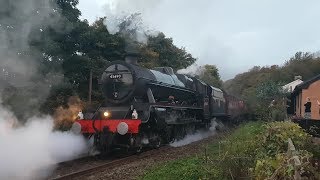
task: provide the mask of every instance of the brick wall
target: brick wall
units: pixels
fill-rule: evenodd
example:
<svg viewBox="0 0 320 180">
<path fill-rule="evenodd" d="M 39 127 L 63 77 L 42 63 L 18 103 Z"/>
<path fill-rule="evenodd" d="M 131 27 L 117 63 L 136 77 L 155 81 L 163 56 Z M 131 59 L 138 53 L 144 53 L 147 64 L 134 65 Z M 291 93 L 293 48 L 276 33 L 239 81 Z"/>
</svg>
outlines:
<svg viewBox="0 0 320 180">
<path fill-rule="evenodd" d="M 318 80 L 309 85 L 308 89 L 302 89 L 302 90 L 296 97 L 296 111 L 295 111 L 297 116 L 301 116 L 304 117 L 304 112 L 305 108 L 304 104 L 306 103 L 306 98 L 309 97 L 311 102 L 311 119 L 315 119 L 320 120 L 320 107 L 317 102 L 317 99 L 320 103 L 320 80 Z"/>
</svg>

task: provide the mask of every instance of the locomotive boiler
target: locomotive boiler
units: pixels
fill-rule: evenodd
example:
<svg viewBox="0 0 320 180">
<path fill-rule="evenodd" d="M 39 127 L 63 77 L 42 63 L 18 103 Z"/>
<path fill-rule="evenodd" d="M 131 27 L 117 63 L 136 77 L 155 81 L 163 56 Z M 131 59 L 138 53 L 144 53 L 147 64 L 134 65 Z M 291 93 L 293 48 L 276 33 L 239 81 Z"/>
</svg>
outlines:
<svg viewBox="0 0 320 180">
<path fill-rule="evenodd" d="M 181 74 L 175 74 L 172 68 L 168 67 L 159 67 L 152 69 L 147 69 L 137 65 L 135 56 L 127 56 L 125 61 L 116 61 L 109 63 L 102 75 L 101 80 L 101 88 L 106 100 L 97 110 L 92 117 L 82 120 L 77 120 L 73 125 L 72 129 L 94 139 L 94 145 L 102 152 L 108 152 L 115 148 L 124 148 L 133 149 L 139 151 L 146 146 L 158 147 L 162 144 L 183 138 L 186 134 L 191 133 L 200 128 L 209 128 L 212 117 L 227 117 L 228 115 L 225 94 L 222 90 L 213 87 L 196 78 Z"/>
</svg>

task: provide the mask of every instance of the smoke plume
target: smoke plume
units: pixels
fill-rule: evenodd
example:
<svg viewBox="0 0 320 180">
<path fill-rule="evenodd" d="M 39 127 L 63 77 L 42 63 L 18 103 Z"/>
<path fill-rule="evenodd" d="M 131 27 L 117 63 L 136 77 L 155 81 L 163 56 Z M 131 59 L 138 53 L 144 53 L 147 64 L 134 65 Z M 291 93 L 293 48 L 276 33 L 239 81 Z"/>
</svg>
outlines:
<svg viewBox="0 0 320 180">
<path fill-rule="evenodd" d="M 195 63 L 193 64 L 188 67 L 187 68 L 178 70 L 177 73 L 182 74 L 186 74 L 192 76 L 200 76 L 205 70 L 204 66 L 200 66 Z"/>
<path fill-rule="evenodd" d="M 58 25 L 59 18 L 59 13 L 55 5 L 56 1 L 46 0 L 27 0 L 29 1 L 17 0 L 12 1 L 4 0 L 0 0 L 0 69 L 2 73 L 0 75 L 0 87 L 4 84 L 21 89 L 26 93 L 31 94 L 18 94 L 19 98 L 11 105 L 11 111 L 2 106 L 1 95 L 0 91 L 0 179 L 26 180 L 33 179 L 43 179 L 53 170 L 56 163 L 76 157 L 87 149 L 87 145 L 83 137 L 67 132 L 61 132 L 53 131 L 54 124 L 52 117 L 46 116 L 38 116 L 27 119 L 24 125 L 20 124 L 21 119 L 17 118 L 12 111 L 18 111 L 15 107 L 18 103 L 22 104 L 23 110 L 27 113 L 36 111 L 42 101 L 46 99 L 51 86 L 62 78 L 56 73 L 45 76 L 41 75 L 38 71 L 41 61 L 46 58 L 50 61 L 50 57 L 40 52 L 34 47 L 30 45 L 30 41 L 39 38 L 47 26 L 51 24 Z"/>
<path fill-rule="evenodd" d="M 55 127 L 58 129 L 70 129 L 73 123 L 77 118 L 78 113 L 83 109 L 83 102 L 77 96 L 73 96 L 69 98 L 68 103 L 68 107 L 63 107 L 61 106 L 56 109 L 54 115 L 53 115 Z"/>
<path fill-rule="evenodd" d="M 160 1 L 152 0 L 148 1 L 140 0 L 135 1 L 125 0 L 112 0 L 108 1 L 105 7 L 106 11 L 106 15 L 107 17 L 104 22 L 110 34 L 120 33 L 128 38 L 132 39 L 131 40 L 146 44 L 149 36 L 156 36 L 158 33 L 158 31 L 155 31 L 151 24 L 149 23 L 148 19 L 144 18 L 147 14 L 151 12 L 153 8 Z"/>
<path fill-rule="evenodd" d="M 10 100 L 11 104 L 7 104 L 16 115 L 18 110 L 20 113 L 22 108 L 25 114 L 23 118 L 21 118 L 19 113 L 20 120 L 24 120 L 30 117 L 34 114 L 38 113 L 38 109 L 50 92 L 50 87 L 60 82 L 63 76 L 56 71 L 46 75 L 39 72 L 39 68 L 43 62 L 51 58 L 34 46 L 30 46 L 31 42 L 39 40 L 45 28 L 49 26 L 54 26 L 54 28 L 59 28 L 59 21 L 61 18 L 57 9 L 56 1 L 46 0 L 30 0 L 26 1 L 20 0 L 14 1 L 0 0 L 0 69 L 3 73 L 0 74 L 0 85 L 14 87 L 17 93 L 12 95 L 13 98 L 18 93 L 18 96 Z M 23 99 L 28 96 L 33 97 L 28 100 Z M 9 95 L 2 99 L 5 101 Z M 1 87 L 0 89 L 5 89 L 5 87 Z"/>
<path fill-rule="evenodd" d="M 211 124 L 211 126 L 208 131 L 200 130 L 193 134 L 189 134 L 181 140 L 176 141 L 170 144 L 170 146 L 177 147 L 183 146 L 191 143 L 194 142 L 207 138 L 216 134 L 216 127 L 220 126 L 222 125 L 213 120 Z"/>
<path fill-rule="evenodd" d="M 40 33 L 42 33 L 43 29 L 54 22 L 58 20 L 58 14 L 55 10 L 55 7 L 50 0 L 10 1 L 4 0 L 0 0 L 1 5 L 0 8 L 0 44 L 1 66 L 9 69 L 11 73 L 21 74 L 25 78 L 29 78 L 36 72 L 38 63 L 35 57 L 39 55 L 37 53 L 29 44 L 30 40 L 38 38 Z M 51 15 L 55 14 L 55 16 Z"/>
<path fill-rule="evenodd" d="M 27 123 L 23 126 L 14 127 L 15 118 L 12 113 L 0 106 L 0 157 L 1 161 L 0 166 L 0 179 L 28 180 L 44 178 L 49 175 L 57 163 L 74 158 L 83 153 L 87 150 L 87 144 L 82 136 L 77 136 L 69 132 L 58 132 L 53 131 L 53 122 L 52 118 L 47 116 L 41 117 L 36 117 L 29 119 Z"/>
</svg>

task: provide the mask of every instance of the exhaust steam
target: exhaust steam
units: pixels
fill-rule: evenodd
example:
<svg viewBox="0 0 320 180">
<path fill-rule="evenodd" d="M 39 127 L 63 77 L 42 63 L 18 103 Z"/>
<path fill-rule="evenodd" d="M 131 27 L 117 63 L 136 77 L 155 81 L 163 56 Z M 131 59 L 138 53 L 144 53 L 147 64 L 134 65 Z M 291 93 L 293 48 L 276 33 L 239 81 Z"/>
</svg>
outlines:
<svg viewBox="0 0 320 180">
<path fill-rule="evenodd" d="M 0 157 L 1 161 L 0 166 L 0 179 L 26 180 L 37 179 L 41 179 L 45 178 L 52 173 L 57 163 L 75 158 L 79 155 L 87 151 L 88 146 L 83 137 L 75 135 L 70 132 L 63 132 L 53 131 L 54 124 L 52 118 L 48 116 L 31 118 L 23 127 L 16 124 L 16 119 L 11 112 L 0 106 Z"/>
<path fill-rule="evenodd" d="M 194 142 L 207 138 L 216 134 L 216 128 L 224 126 L 222 124 L 217 122 L 218 121 L 213 120 L 211 123 L 210 129 L 206 131 L 202 130 L 198 130 L 196 133 L 192 134 L 189 134 L 181 140 L 176 141 L 170 144 L 170 146 L 174 147 L 178 147 L 187 145 Z"/>
</svg>

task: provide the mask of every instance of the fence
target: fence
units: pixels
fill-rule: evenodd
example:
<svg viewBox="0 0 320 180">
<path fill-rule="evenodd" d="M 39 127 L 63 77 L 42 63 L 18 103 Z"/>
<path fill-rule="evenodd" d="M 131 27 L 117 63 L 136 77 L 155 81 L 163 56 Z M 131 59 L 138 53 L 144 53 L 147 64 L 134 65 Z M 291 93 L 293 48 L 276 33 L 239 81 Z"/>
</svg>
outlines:
<svg viewBox="0 0 320 180">
<path fill-rule="evenodd" d="M 292 141 L 291 138 L 288 138 L 288 149 L 287 154 L 290 158 L 289 164 L 290 162 L 293 166 L 295 171 L 294 175 L 294 179 L 296 180 L 300 180 L 301 179 L 300 170 L 301 162 L 299 158 L 298 154 Z"/>
</svg>

